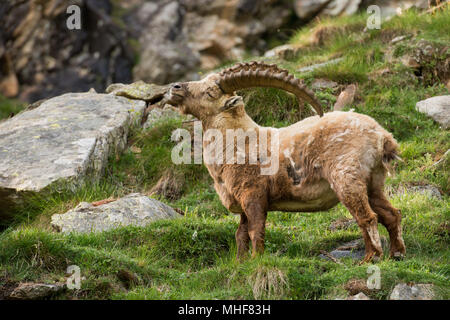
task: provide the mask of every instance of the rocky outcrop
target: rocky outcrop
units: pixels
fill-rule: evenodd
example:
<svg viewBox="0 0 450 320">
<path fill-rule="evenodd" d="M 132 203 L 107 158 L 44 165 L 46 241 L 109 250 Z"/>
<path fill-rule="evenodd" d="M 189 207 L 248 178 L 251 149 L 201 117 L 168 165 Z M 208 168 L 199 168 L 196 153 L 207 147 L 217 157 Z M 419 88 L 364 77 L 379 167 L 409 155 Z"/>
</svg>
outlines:
<svg viewBox="0 0 450 320">
<path fill-rule="evenodd" d="M 43 192 L 52 185 L 62 182 L 79 183 L 87 178 L 98 177 L 103 173 L 109 156 L 126 148 L 128 132 L 133 125 L 140 123 L 145 107 L 145 102 L 112 95 L 90 93 L 70 93 L 47 100 L 35 109 L 23 112 L 8 120 L 0 123 L 0 188 L 0 218 L 5 215 L 15 206 L 20 204 L 22 196 L 29 192 L 36 193 Z"/>
<path fill-rule="evenodd" d="M 130 225 L 137 226 L 144 226 L 156 220 L 182 217 L 170 207 L 158 201 L 136 193 L 137 194 L 130 194 L 118 200 L 97 206 L 84 202 L 80 203 L 77 207 L 63 214 L 56 214 L 52 216 L 51 224 L 57 231 L 65 233 L 72 232 L 88 233 L 93 232 L 99 232 Z"/>
<path fill-rule="evenodd" d="M 450 77 L 450 51 L 448 45 L 436 42 L 429 41 L 422 39 L 417 41 L 413 40 L 409 41 L 407 45 L 409 48 L 408 52 L 399 59 L 406 66 L 412 69 L 419 80 L 425 85 L 434 85 L 440 82 L 446 84 Z"/>
<path fill-rule="evenodd" d="M 0 92 L 9 97 L 18 96 L 21 100 L 31 102 L 68 92 L 82 92 L 94 88 L 98 91 L 103 91 L 108 84 L 115 82 L 129 82 L 133 79 L 131 71 L 134 59 L 125 31 L 114 23 L 111 17 L 112 7 L 109 0 L 77 0 L 69 2 L 78 5 L 81 11 L 81 29 L 70 30 L 65 23 L 70 15 L 66 11 L 69 5 L 67 1 L 51 0 L 47 1 L 33 0 L 0 1 L 0 18 L 2 25 L 0 32 Z"/>
<path fill-rule="evenodd" d="M 440 124 L 442 128 L 446 129 L 450 128 L 450 94 L 445 96 L 438 96 L 417 102 L 416 106 L 416 110 L 427 115 Z"/>
</svg>

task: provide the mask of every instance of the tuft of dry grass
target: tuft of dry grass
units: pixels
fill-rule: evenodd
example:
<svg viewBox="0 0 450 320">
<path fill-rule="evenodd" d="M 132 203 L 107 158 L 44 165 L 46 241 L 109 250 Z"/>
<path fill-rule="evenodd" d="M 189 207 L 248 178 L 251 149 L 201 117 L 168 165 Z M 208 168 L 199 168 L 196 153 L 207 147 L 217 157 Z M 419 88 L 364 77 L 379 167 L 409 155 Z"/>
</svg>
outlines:
<svg viewBox="0 0 450 320">
<path fill-rule="evenodd" d="M 274 299 L 283 297 L 289 286 L 284 273 L 280 269 L 276 268 L 271 268 L 263 266 L 256 269 L 256 270 L 249 279 L 250 284 L 252 288 L 254 298 L 259 300 L 264 298 L 269 299 Z"/>
</svg>

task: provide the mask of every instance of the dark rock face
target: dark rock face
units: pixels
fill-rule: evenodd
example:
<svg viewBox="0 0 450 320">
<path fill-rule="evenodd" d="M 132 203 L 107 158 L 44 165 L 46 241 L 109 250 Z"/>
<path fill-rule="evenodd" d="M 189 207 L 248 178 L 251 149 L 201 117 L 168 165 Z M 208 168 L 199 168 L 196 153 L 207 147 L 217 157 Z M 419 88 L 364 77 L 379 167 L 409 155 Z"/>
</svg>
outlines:
<svg viewBox="0 0 450 320">
<path fill-rule="evenodd" d="M 73 0 L 69 1 L 51 0 L 9 0 L 0 2 L 0 18 L 2 22 L 0 33 L 0 93 L 8 97 L 17 97 L 21 100 L 31 102 L 69 92 L 84 92 L 92 88 L 101 93 L 110 83 L 128 83 L 139 80 L 159 84 L 164 84 L 176 81 L 194 80 L 199 78 L 198 70 L 215 68 L 225 61 L 243 59 L 247 49 L 258 55 L 268 49 L 264 39 L 266 35 L 278 33 L 280 27 L 285 26 L 294 15 L 291 2 L 283 0 L 264 0 L 260 1 L 238 0 L 234 1 L 222 0 L 116 0 Z M 69 5 L 76 5 L 80 8 L 81 30 L 69 30 L 67 22 L 74 12 L 67 12 Z"/>
<path fill-rule="evenodd" d="M 140 49 L 140 59 L 134 70 L 134 79 L 161 84 L 183 80 L 194 80 L 198 78 L 197 70 L 214 68 L 224 61 L 242 59 L 247 49 L 255 50 L 256 55 L 266 50 L 263 35 L 274 32 L 280 27 L 287 23 L 293 11 L 289 3 L 279 0 L 251 1 L 245 0 L 235 1 L 213 0 L 160 0 L 152 1 L 136 0 L 139 4 L 125 15 L 125 22 L 135 38 L 139 39 Z"/>
<path fill-rule="evenodd" d="M 137 79 L 160 84 L 187 79 L 192 79 L 196 77 L 195 71 L 199 66 L 200 62 L 200 58 L 197 52 L 192 49 L 188 42 L 188 37 L 187 33 L 183 31 L 183 26 L 185 11 L 178 1 L 164 1 L 145 2 L 131 13 L 125 21 L 132 29 L 133 34 L 138 38 L 141 47 L 139 63 L 134 70 L 134 78 Z"/>
<path fill-rule="evenodd" d="M 11 97 L 18 95 L 21 100 L 30 102 L 67 92 L 80 92 L 93 88 L 101 92 L 109 83 L 122 82 L 130 82 L 132 78 L 131 70 L 134 58 L 126 41 L 126 33 L 113 23 L 110 17 L 112 8 L 109 0 L 79 0 L 70 2 L 53 0 L 48 1 L 28 0 L 11 0 L 0 2 L 0 18 L 2 25 L 0 32 L 0 66 L 1 74 L 0 91 L 4 94 Z M 81 30 L 68 30 L 66 23 L 67 19 L 71 14 L 66 13 L 67 7 L 71 4 L 79 5 L 81 12 Z"/>
</svg>

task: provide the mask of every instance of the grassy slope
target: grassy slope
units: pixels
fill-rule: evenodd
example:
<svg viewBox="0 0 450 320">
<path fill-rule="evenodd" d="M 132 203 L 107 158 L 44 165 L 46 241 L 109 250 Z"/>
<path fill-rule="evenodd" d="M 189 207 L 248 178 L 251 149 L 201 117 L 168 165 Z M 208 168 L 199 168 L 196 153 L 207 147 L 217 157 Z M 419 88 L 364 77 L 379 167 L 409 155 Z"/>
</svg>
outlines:
<svg viewBox="0 0 450 320">
<path fill-rule="evenodd" d="M 286 299 L 321 299 L 345 295 L 344 284 L 351 278 L 367 279 L 367 266 L 357 266 L 354 261 L 344 259 L 341 265 L 318 258 L 319 250 L 330 250 L 340 243 L 362 237 L 357 227 L 333 232 L 328 230 L 329 224 L 339 218 L 351 216 L 341 204 L 327 212 L 298 214 L 275 212 L 268 214 L 266 252 L 262 257 L 241 263 L 235 261 L 234 233 L 238 223 L 237 217 L 228 214 L 220 202 L 205 168 L 199 165 L 175 166 L 170 162 L 170 134 L 173 129 L 181 126 L 181 122 L 169 121 L 152 130 L 134 133 L 133 143 L 141 149 L 141 153 L 126 152 L 120 159 L 112 159 L 107 176 L 99 182 L 87 185 L 75 192 L 55 192 L 49 197 L 30 199 L 27 207 L 18 214 L 18 221 L 0 236 L 0 281 L 23 281 L 27 280 L 56 281 L 64 279 L 66 267 L 72 264 L 80 266 L 84 278 L 81 290 L 68 292 L 65 297 L 145 299 L 220 299 L 263 298 Z M 352 107 L 359 112 L 369 114 L 394 134 L 400 143 L 404 163 L 396 163 L 394 175 L 388 179 L 388 189 L 395 190 L 402 185 L 432 183 L 444 192 L 444 200 L 435 200 L 416 193 L 399 194 L 394 192 L 391 201 L 403 211 L 404 238 L 407 246 L 407 258 L 400 263 L 385 258 L 377 264 L 381 268 L 382 289 L 373 293 L 372 298 L 386 299 L 395 284 L 401 282 L 430 282 L 436 284 L 439 297 L 450 298 L 449 235 L 441 226 L 449 221 L 449 171 L 430 167 L 450 146 L 450 134 L 428 118 L 414 111 L 415 102 L 430 96 L 449 93 L 442 84 L 426 86 L 419 82 L 400 64 L 387 62 L 383 55 L 392 36 L 422 32 L 416 37 L 449 44 L 449 10 L 438 15 L 418 17 L 416 13 L 408 13 L 383 24 L 381 29 L 363 33 L 365 17 L 359 16 L 321 21 L 332 36 L 326 37 L 321 46 L 310 45 L 310 35 L 320 28 L 314 24 L 299 31 L 292 42 L 303 46 L 302 55 L 291 61 L 275 61 L 293 72 L 302 66 L 340 56 L 345 57 L 341 63 L 306 74 L 294 73 L 309 82 L 316 77 L 326 77 L 342 84 L 357 82 L 361 94 Z M 159 221 L 145 228 L 131 227 L 95 235 L 59 235 L 49 231 L 48 220 L 52 214 L 66 211 L 81 201 L 94 201 L 135 191 L 148 192 L 161 175 L 168 170 L 186 178 L 181 181 L 184 196 L 176 201 L 162 200 L 186 212 L 185 218 L 174 221 Z M 295 100 L 282 92 L 262 89 L 245 93 L 248 111 L 260 124 L 280 126 L 294 122 L 308 113 L 299 116 Z M 336 98 L 329 89 L 315 92 L 327 106 L 331 106 Z M 136 273 L 137 279 L 126 290 L 118 274 Z M 390 74 L 369 79 L 368 74 L 387 67 L 393 70 Z M 380 224 L 380 232 L 386 237 L 386 231 Z"/>
</svg>

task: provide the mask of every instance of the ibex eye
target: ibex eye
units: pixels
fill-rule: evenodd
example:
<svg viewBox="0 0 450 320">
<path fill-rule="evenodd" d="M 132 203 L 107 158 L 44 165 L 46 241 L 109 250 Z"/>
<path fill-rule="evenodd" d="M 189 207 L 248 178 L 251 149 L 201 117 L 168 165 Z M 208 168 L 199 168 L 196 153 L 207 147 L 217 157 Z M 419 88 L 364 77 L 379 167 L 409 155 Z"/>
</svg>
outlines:
<svg viewBox="0 0 450 320">
<path fill-rule="evenodd" d="M 212 96 L 210 92 L 206 92 L 209 97 L 214 98 L 215 98 L 213 95 Z"/>
</svg>

